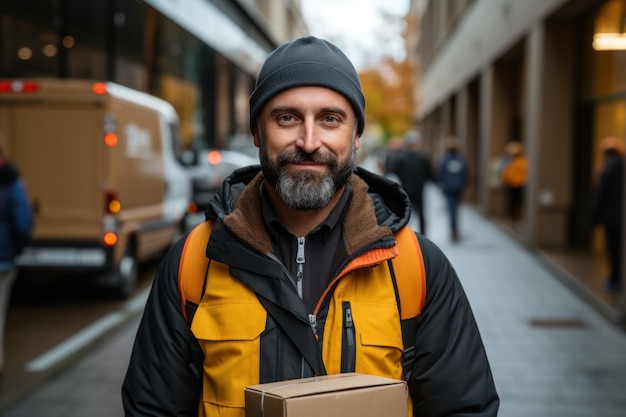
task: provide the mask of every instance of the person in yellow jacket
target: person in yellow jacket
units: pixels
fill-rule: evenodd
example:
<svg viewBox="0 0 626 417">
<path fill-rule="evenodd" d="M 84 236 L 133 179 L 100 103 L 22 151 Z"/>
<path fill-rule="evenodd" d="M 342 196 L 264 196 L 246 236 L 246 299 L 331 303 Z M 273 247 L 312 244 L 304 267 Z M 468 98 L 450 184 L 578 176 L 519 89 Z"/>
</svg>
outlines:
<svg viewBox="0 0 626 417">
<path fill-rule="evenodd" d="M 269 55 L 260 71 L 250 101 L 250 127 L 262 164 L 239 169 L 229 176 L 211 202 L 205 216 L 211 227 L 209 241 L 200 247 L 202 260 L 207 262 L 205 289 L 198 303 L 181 302 L 181 260 L 186 271 L 186 238 L 173 246 L 159 266 L 137 334 L 122 391 L 125 416 L 201 416 L 245 417 L 245 386 L 329 374 L 356 372 L 407 380 L 410 395 L 406 405 L 411 416 L 497 416 L 499 401 L 483 343 L 467 298 L 453 266 L 433 242 L 407 228 L 411 210 L 409 197 L 397 183 L 357 166 L 356 154 L 365 125 L 365 102 L 358 74 L 349 59 L 333 44 L 317 37 L 304 37 L 285 43 Z M 399 256 L 399 233 L 417 241 L 424 262 L 407 274 L 425 276 L 423 309 L 405 332 L 393 282 L 396 272 L 391 261 Z M 407 256 L 418 256 L 416 244 L 404 251 Z"/>
<path fill-rule="evenodd" d="M 524 152 L 523 145 L 517 141 L 511 141 L 506 145 L 507 161 L 502 170 L 502 182 L 506 190 L 507 210 L 507 217 L 512 221 L 519 221 L 523 215 L 524 193 L 527 180 L 528 160 Z"/>
</svg>

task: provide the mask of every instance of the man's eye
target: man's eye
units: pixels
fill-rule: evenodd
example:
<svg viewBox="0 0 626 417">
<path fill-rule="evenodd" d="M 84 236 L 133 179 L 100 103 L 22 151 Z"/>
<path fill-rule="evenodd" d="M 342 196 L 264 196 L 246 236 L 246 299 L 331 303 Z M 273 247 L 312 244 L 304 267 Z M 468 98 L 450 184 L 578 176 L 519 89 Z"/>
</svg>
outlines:
<svg viewBox="0 0 626 417">
<path fill-rule="evenodd" d="M 279 120 L 283 122 L 289 122 L 294 120 L 294 117 L 292 115 L 288 114 L 284 114 L 279 117 Z"/>
<path fill-rule="evenodd" d="M 328 116 L 324 116 L 323 120 L 328 123 L 333 123 L 338 121 L 339 120 L 336 116 L 332 115 L 326 115 Z"/>
</svg>

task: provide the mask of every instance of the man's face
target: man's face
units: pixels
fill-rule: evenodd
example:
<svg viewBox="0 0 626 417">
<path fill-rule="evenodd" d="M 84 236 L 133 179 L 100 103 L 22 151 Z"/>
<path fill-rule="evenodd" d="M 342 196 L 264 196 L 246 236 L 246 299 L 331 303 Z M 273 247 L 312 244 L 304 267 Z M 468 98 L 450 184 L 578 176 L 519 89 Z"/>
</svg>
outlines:
<svg viewBox="0 0 626 417">
<path fill-rule="evenodd" d="M 296 210 L 316 210 L 325 207 L 336 193 L 347 183 L 356 165 L 356 151 L 360 146 L 360 138 L 356 135 L 357 121 L 352 107 L 345 97 L 333 90 L 320 87 L 297 87 L 279 93 L 266 103 L 258 118 L 258 128 L 254 137 L 255 145 L 260 147 L 260 161 L 265 178 L 276 191 L 279 197 L 289 207 Z"/>
</svg>

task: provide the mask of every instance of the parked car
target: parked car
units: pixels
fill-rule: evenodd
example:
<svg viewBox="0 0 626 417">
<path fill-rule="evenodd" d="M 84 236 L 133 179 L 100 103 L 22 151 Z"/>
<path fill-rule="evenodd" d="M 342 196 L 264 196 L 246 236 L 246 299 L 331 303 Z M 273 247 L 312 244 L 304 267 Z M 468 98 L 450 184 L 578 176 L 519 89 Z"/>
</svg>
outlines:
<svg viewBox="0 0 626 417">
<path fill-rule="evenodd" d="M 258 158 L 259 153 L 259 149 L 254 145 L 252 135 L 248 133 L 240 133 L 231 135 L 227 138 L 228 148 L 229 150 L 238 152 L 243 153 L 254 158 Z"/>
<path fill-rule="evenodd" d="M 198 163 L 189 169 L 189 173 L 192 181 L 192 200 L 195 205 L 198 212 L 206 210 L 212 197 L 217 191 L 225 178 L 235 170 L 242 167 L 259 164 L 259 159 L 243 153 L 236 151 L 216 149 L 205 149 L 198 153 Z"/>
</svg>

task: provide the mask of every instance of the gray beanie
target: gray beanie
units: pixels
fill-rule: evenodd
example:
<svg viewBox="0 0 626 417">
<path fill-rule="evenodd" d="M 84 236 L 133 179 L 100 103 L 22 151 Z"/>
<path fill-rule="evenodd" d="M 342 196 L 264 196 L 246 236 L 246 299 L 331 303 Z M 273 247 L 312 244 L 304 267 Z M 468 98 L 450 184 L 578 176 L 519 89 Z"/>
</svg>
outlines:
<svg viewBox="0 0 626 417">
<path fill-rule="evenodd" d="M 364 129 L 365 119 L 364 111 L 365 103 L 359 78 L 354 66 L 341 50 L 331 43 L 313 36 L 309 36 L 290 41 L 280 46 L 267 57 L 258 75 L 255 88 L 250 98 L 250 129 L 254 133 L 257 118 L 263 107 L 273 96 L 287 89 L 300 86 L 320 86 L 332 89 L 341 94 L 352 104 L 358 123 L 357 132 L 360 137 Z"/>
</svg>

